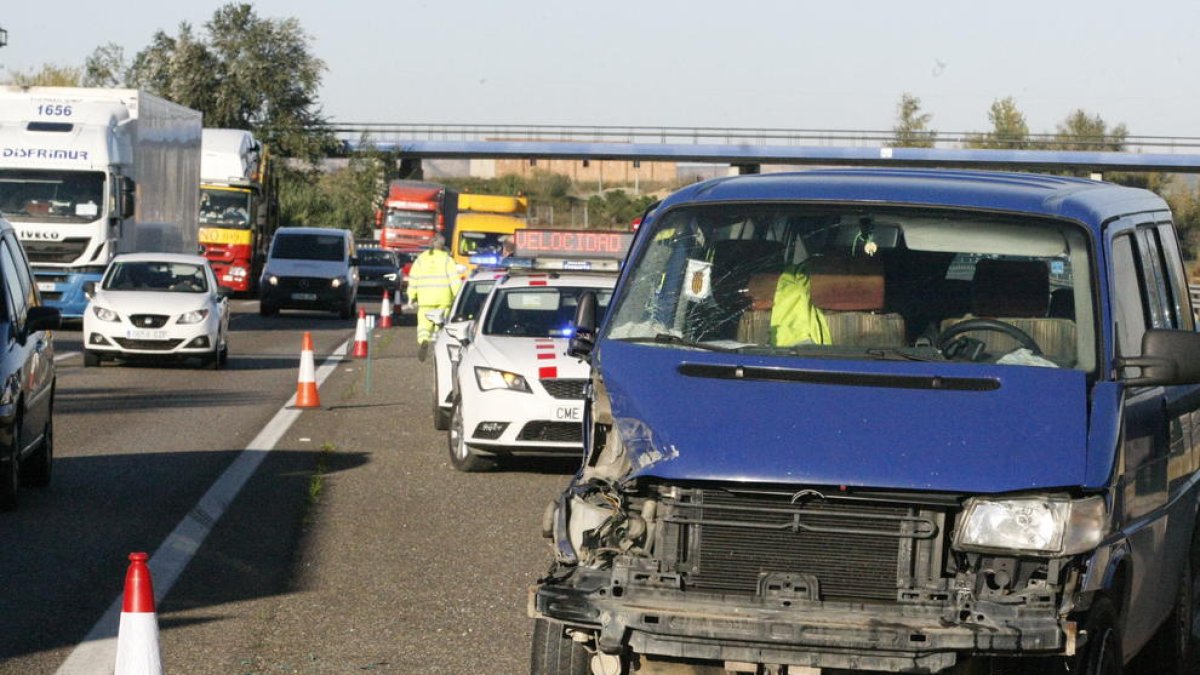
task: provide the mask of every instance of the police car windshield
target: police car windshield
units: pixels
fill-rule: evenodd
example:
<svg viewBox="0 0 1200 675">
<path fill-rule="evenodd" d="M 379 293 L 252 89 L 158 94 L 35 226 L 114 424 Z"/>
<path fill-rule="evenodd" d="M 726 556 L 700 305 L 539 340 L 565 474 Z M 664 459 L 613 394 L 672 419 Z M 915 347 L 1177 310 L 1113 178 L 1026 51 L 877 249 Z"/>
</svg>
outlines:
<svg viewBox="0 0 1200 675">
<path fill-rule="evenodd" d="M 1073 224 L 1030 217 L 1002 216 L 990 213 L 909 208 L 819 207 L 779 204 L 701 206 L 676 209 L 658 218 L 633 262 L 605 336 L 675 349 L 679 345 L 653 338 L 661 334 L 678 336 L 680 343 L 707 344 L 767 355 L 878 359 L 881 353 L 1013 365 L 1094 369 L 1097 357 L 1090 251 L 1085 232 Z"/>
<path fill-rule="evenodd" d="M 448 322 L 470 321 L 477 316 L 485 301 L 495 284 L 495 280 L 478 280 L 474 281 L 467 281 L 457 297 L 453 315 Z"/>
<path fill-rule="evenodd" d="M 574 333 L 573 324 L 580 295 L 588 291 L 595 292 L 597 301 L 596 313 L 598 322 L 602 318 L 611 298 L 611 290 L 600 288 L 568 287 L 523 287 L 497 290 L 484 324 L 483 333 L 489 335 L 519 337 L 569 337 Z"/>
<path fill-rule="evenodd" d="M 0 211 L 13 222 L 45 222 L 52 221 L 85 223 L 97 220 L 101 215 L 101 206 L 104 202 L 105 175 L 100 172 L 0 170 Z"/>
</svg>

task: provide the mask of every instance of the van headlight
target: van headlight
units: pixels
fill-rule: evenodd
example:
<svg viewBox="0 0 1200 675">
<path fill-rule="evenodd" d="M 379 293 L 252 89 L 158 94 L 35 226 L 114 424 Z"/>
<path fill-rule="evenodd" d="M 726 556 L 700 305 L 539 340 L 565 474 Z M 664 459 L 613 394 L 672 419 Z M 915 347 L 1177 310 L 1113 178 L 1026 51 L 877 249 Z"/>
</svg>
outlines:
<svg viewBox="0 0 1200 675">
<path fill-rule="evenodd" d="M 531 393 L 531 389 L 523 376 L 511 372 L 482 367 L 475 367 L 475 374 L 479 388 L 483 391 L 498 389 L 506 389 Z"/>
<path fill-rule="evenodd" d="M 1094 549 L 1108 531 L 1108 513 L 1104 499 L 1098 496 L 1075 500 L 1063 495 L 1047 495 L 1004 499 L 990 498 L 972 498 L 967 500 L 960 522 L 955 532 L 952 546 L 958 550 L 983 552 L 1022 553 L 1056 556 L 1074 555 Z"/>
<path fill-rule="evenodd" d="M 93 305 L 93 313 L 100 320 L 108 322 L 120 322 L 120 317 L 116 312 L 106 308 L 97 305 Z"/>
</svg>

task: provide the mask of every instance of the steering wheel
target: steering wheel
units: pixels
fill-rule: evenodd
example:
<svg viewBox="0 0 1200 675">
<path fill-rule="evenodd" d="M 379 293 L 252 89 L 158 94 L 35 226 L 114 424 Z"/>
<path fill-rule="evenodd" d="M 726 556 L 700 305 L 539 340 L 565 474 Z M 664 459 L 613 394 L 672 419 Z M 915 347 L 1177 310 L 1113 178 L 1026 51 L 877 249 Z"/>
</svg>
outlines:
<svg viewBox="0 0 1200 675">
<path fill-rule="evenodd" d="M 939 351 L 945 353 L 950 346 L 957 341 L 964 339 L 960 337 L 963 333 L 975 331 L 991 331 L 1003 333 L 1014 339 L 1022 346 L 1028 349 L 1035 355 L 1041 355 L 1042 351 L 1034 339 L 1028 334 L 1015 326 L 995 319 L 973 318 L 961 321 L 943 330 L 937 337 L 936 344 Z"/>
</svg>

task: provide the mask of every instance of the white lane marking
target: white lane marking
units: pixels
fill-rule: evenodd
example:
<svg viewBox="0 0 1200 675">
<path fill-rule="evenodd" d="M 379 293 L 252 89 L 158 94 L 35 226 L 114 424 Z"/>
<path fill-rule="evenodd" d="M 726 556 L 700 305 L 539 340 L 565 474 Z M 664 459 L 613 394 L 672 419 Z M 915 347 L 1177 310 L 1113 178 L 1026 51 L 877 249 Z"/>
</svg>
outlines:
<svg viewBox="0 0 1200 675">
<path fill-rule="evenodd" d="M 294 394 L 234 461 L 159 547 L 149 561 L 157 608 L 229 505 L 265 458 L 300 415 L 302 410 L 289 408 L 295 401 Z M 123 593 L 116 598 L 102 617 L 57 670 L 56 675 L 111 675 L 115 664 L 118 630 L 123 601 Z M 315 378 L 319 388 L 347 352 L 352 340 L 346 340 L 321 364 Z M 124 575 L 124 566 L 112 573 Z"/>
<path fill-rule="evenodd" d="M 69 351 L 56 354 L 54 358 L 55 363 L 56 363 L 81 354 L 81 352 L 73 351 Z"/>
</svg>

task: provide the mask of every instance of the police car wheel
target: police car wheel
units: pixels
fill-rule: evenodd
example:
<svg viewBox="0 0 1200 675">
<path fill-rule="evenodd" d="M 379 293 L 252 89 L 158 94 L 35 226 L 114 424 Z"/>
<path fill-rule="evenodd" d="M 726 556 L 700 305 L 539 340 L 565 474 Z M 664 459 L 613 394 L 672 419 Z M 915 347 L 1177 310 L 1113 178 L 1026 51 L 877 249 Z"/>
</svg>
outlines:
<svg viewBox="0 0 1200 675">
<path fill-rule="evenodd" d="M 452 407 L 449 432 L 447 436 L 448 440 L 448 447 L 451 463 L 456 470 L 467 472 L 475 472 L 491 470 L 497 465 L 492 458 L 479 456 L 471 452 L 464 433 L 460 401 L 455 400 Z"/>
</svg>

